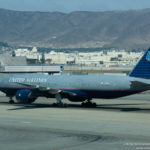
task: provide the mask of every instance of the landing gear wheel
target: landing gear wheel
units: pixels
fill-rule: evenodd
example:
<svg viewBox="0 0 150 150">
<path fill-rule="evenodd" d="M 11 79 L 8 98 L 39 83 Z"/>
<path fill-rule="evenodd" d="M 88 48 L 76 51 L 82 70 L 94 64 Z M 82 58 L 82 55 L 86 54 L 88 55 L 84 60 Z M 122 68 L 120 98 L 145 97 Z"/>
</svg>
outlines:
<svg viewBox="0 0 150 150">
<path fill-rule="evenodd" d="M 97 104 L 96 106 L 96 103 L 94 103 L 92 104 L 93 108 L 96 108 Z"/>
<path fill-rule="evenodd" d="M 63 103 L 53 103 L 52 106 L 55 107 L 64 107 L 62 108 L 69 106 L 67 104 Z"/>
<path fill-rule="evenodd" d="M 9 100 L 10 105 L 11 104 L 14 104 L 15 103 L 14 100 Z"/>
<path fill-rule="evenodd" d="M 57 101 L 57 103 L 55 103 L 51 106 L 58 107 L 67 107 L 67 104 L 63 103 L 62 102 L 62 98 L 60 94 L 61 93 L 57 93 L 55 96 Z"/>
<path fill-rule="evenodd" d="M 81 104 L 81 107 L 85 107 L 85 103 L 83 101 Z"/>
<path fill-rule="evenodd" d="M 91 101 L 86 101 L 88 102 L 84 102 L 80 105 L 83 107 L 92 108 L 96 108 L 96 103 L 92 103 Z"/>
</svg>

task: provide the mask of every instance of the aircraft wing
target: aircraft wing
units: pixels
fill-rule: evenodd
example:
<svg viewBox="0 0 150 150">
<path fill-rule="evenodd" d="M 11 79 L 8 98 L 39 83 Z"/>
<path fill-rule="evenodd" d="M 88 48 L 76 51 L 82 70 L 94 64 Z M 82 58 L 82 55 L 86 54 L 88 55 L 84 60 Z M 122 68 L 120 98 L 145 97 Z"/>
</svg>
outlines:
<svg viewBox="0 0 150 150">
<path fill-rule="evenodd" d="M 30 88 L 37 89 L 41 91 L 43 91 L 47 92 L 51 94 L 58 94 L 56 93 L 71 95 L 69 96 L 74 96 L 77 94 L 69 91 L 67 91 L 55 88 L 52 88 L 44 86 L 32 84 L 24 83 L 16 82 L 14 83 L 19 84 Z"/>
</svg>

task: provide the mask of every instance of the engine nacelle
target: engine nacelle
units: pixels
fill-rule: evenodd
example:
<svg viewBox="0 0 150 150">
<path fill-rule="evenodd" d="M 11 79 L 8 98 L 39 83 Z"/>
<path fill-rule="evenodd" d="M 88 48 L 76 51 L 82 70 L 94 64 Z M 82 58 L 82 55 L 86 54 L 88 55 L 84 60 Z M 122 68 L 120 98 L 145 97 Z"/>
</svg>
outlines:
<svg viewBox="0 0 150 150">
<path fill-rule="evenodd" d="M 36 99 L 37 98 L 33 96 L 32 91 L 27 89 L 22 89 L 24 90 L 20 90 L 16 92 L 16 99 L 18 102 L 23 104 L 30 103 L 34 102 Z"/>
</svg>

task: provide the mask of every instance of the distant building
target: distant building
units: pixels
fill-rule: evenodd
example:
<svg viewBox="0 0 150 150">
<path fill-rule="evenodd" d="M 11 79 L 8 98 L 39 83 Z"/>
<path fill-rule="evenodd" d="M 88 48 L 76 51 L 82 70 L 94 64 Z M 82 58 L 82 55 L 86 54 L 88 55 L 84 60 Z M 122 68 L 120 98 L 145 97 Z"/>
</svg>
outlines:
<svg viewBox="0 0 150 150">
<path fill-rule="evenodd" d="M 1 54 L 0 57 L 0 66 L 15 65 L 27 65 L 26 57 L 12 57 L 11 55 L 7 55 Z"/>
<path fill-rule="evenodd" d="M 38 73 L 36 72 L 41 73 L 47 73 L 51 74 L 56 73 L 60 73 L 62 71 L 62 67 L 58 65 L 27 65 L 27 62 L 26 57 L 23 56 L 13 57 L 9 55 L 0 55 L 0 72 L 3 73 Z"/>
<path fill-rule="evenodd" d="M 27 64 L 40 64 L 41 63 L 42 55 L 43 54 L 38 53 L 36 46 L 35 48 L 34 46 L 32 50 L 24 49 L 18 49 L 14 50 L 15 56 L 22 56 L 26 57 Z"/>
<path fill-rule="evenodd" d="M 18 56 L 25 56 L 27 61 L 27 64 L 45 64 L 43 63 L 50 64 L 55 64 L 59 65 L 63 64 L 85 66 L 99 66 L 103 64 L 104 65 L 135 65 L 136 63 L 142 55 L 142 52 L 136 53 L 138 52 L 127 52 L 124 50 L 110 50 L 106 52 L 106 51 L 87 52 L 71 52 L 69 53 L 52 51 L 48 53 L 40 53 L 38 52 L 36 47 L 32 47 L 34 48 L 32 50 L 24 49 L 17 49 L 13 52 L 16 53 L 13 55 Z"/>
</svg>

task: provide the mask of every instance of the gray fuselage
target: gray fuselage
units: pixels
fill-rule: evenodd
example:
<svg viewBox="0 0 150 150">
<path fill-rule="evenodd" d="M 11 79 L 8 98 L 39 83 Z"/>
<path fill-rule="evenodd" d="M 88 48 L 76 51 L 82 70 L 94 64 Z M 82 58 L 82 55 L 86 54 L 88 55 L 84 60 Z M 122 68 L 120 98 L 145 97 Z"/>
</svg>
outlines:
<svg viewBox="0 0 150 150">
<path fill-rule="evenodd" d="M 28 89 L 33 90 L 36 95 L 37 93 L 37 96 L 44 96 L 51 97 L 54 95 L 47 93 L 49 92 L 41 91 L 37 90 L 39 89 L 33 89 L 23 85 L 17 84 L 20 83 L 30 84 L 49 88 L 62 90 L 68 92 L 76 93 L 77 96 L 85 97 L 90 98 L 104 98 L 108 99 L 111 98 L 115 98 L 130 95 L 132 94 L 141 92 L 149 89 L 149 87 L 135 86 L 131 86 L 131 81 L 138 81 L 146 83 L 149 83 L 149 80 L 136 78 L 131 77 L 123 75 L 54 75 L 34 74 L 19 74 L 17 75 L 11 75 L 1 80 L 0 86 L 0 90 L 4 92 L 9 96 L 10 95 L 14 96 L 16 92 L 21 89 Z"/>
</svg>

